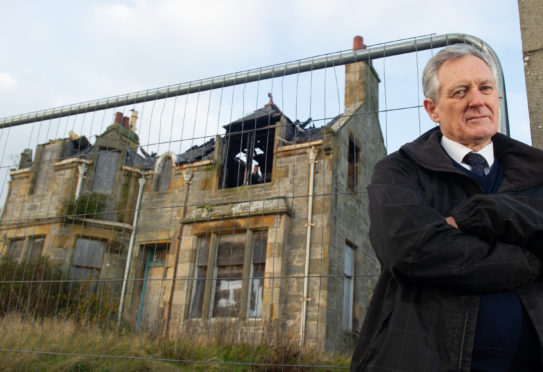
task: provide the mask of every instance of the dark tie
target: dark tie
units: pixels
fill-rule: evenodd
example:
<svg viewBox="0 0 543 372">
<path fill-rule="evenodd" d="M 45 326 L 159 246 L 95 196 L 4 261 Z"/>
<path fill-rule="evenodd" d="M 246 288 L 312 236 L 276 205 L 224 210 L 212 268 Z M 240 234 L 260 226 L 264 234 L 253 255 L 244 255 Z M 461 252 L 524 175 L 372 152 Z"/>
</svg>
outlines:
<svg viewBox="0 0 543 372">
<path fill-rule="evenodd" d="M 473 152 L 469 152 L 471 153 L 466 154 L 464 158 L 463 159 L 463 163 L 470 165 L 472 167 L 471 171 L 475 174 L 479 176 L 483 176 L 485 174 L 484 171 L 484 167 L 486 163 L 486 162 L 485 158 L 481 155 L 477 153 Z"/>
</svg>

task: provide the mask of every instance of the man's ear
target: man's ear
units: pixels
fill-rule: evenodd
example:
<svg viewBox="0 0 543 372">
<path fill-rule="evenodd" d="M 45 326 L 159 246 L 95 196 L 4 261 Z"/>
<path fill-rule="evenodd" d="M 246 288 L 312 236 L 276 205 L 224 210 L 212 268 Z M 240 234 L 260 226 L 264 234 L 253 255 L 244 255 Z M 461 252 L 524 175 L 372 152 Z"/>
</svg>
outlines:
<svg viewBox="0 0 543 372">
<path fill-rule="evenodd" d="M 428 114 L 431 120 L 437 123 L 439 122 L 439 116 L 436 110 L 436 106 L 437 106 L 433 101 L 433 100 L 429 98 L 425 98 L 423 103 L 424 107 Z"/>
</svg>

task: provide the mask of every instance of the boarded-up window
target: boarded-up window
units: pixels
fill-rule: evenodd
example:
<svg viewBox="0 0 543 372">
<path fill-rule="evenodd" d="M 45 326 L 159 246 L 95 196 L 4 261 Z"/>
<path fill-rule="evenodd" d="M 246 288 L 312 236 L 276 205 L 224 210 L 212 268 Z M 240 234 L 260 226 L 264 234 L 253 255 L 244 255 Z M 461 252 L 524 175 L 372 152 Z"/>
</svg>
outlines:
<svg viewBox="0 0 543 372">
<path fill-rule="evenodd" d="M 267 231 L 260 231 L 253 234 L 252 265 L 252 274 L 250 280 L 250 287 L 248 312 L 247 316 L 250 318 L 260 318 L 262 313 L 262 302 L 264 275 L 266 258 L 267 236 Z"/>
<path fill-rule="evenodd" d="M 44 146 L 42 150 L 41 155 L 40 161 L 38 166 L 35 184 L 33 191 L 34 194 L 38 194 L 47 192 L 49 187 L 50 180 L 54 173 L 53 163 L 59 160 L 60 155 L 62 147 L 62 142 L 55 143 L 51 143 Z"/>
<path fill-rule="evenodd" d="M 98 281 L 105 251 L 106 246 L 104 241 L 82 238 L 77 239 L 77 240 L 73 258 L 72 275 L 73 280 L 83 280 L 83 285 L 88 285 L 91 291 L 96 292 L 98 287 Z"/>
<path fill-rule="evenodd" d="M 204 296 L 207 272 L 207 265 L 211 238 L 207 236 L 205 237 L 200 237 L 198 241 L 198 246 L 196 267 L 195 276 L 191 305 L 190 317 L 197 318 L 202 317 L 202 311 Z"/>
<path fill-rule="evenodd" d="M 36 259 L 42 256 L 45 239 L 45 237 L 43 236 L 36 236 L 38 237 L 34 237 L 30 238 L 28 254 L 27 257 L 30 259 Z"/>
<path fill-rule="evenodd" d="M 348 159 L 347 185 L 347 188 L 351 191 L 355 192 L 358 191 L 359 175 L 359 171 L 360 165 L 359 163 L 360 151 L 358 147 L 355 143 L 352 138 L 349 138 Z"/>
<path fill-rule="evenodd" d="M 170 157 L 164 157 L 161 161 L 158 169 L 158 173 L 156 176 L 155 191 L 164 191 L 169 189 L 171 181 L 172 175 L 172 163 Z"/>
<path fill-rule="evenodd" d="M 107 151 L 99 151 L 96 162 L 92 187 L 92 192 L 105 193 L 109 193 L 113 191 L 115 182 L 115 177 L 117 170 L 120 154 L 119 152 Z"/>
<path fill-rule="evenodd" d="M 217 255 L 216 276 L 212 317 L 235 317 L 239 316 L 242 284 L 242 276 L 245 246 L 246 240 L 246 233 L 236 233 L 234 234 L 228 234 L 219 236 L 218 242 Z"/>
<path fill-rule="evenodd" d="M 16 260 L 20 259 L 22 257 L 24 242 L 25 238 L 22 238 L 18 239 L 13 239 L 10 241 L 9 248 L 9 257 Z"/>
<path fill-rule="evenodd" d="M 352 330 L 352 325 L 354 298 L 354 248 L 350 243 L 346 243 L 344 247 L 344 269 L 343 314 L 343 328 L 346 330 Z"/>
</svg>

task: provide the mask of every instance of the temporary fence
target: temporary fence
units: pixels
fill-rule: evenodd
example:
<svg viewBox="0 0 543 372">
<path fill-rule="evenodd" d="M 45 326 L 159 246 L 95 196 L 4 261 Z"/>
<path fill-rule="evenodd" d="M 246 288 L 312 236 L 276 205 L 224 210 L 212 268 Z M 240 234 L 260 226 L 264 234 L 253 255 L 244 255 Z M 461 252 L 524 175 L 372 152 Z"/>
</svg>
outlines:
<svg viewBox="0 0 543 372">
<path fill-rule="evenodd" d="M 438 48 L 457 43 L 468 43 L 491 54 L 500 69 L 501 131 L 508 133 L 505 87 L 498 58 L 485 42 L 467 34 L 425 36 L 368 46 L 356 36 L 353 49 L 257 69 L 0 119 L 0 194 L 2 207 L 0 223 L 0 320 L 0 369 L 12 370 L 346 370 L 380 269 L 369 242 L 366 190 L 375 162 L 435 125 L 424 113 L 420 83 L 423 66 Z"/>
</svg>

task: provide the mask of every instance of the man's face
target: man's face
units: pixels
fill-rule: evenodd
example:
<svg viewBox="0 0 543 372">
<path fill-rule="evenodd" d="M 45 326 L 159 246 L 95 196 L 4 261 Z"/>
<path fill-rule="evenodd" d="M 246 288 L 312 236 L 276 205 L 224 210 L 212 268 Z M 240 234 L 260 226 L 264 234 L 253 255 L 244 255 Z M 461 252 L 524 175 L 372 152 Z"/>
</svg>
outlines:
<svg viewBox="0 0 543 372">
<path fill-rule="evenodd" d="M 490 142 L 490 138 L 497 132 L 499 119 L 499 96 L 497 86 L 491 70 L 485 62 L 478 58 L 471 55 L 448 61 L 442 64 L 438 71 L 439 89 L 439 96 L 438 103 L 434 103 L 431 99 L 425 98 L 424 105 L 426 110 L 433 121 L 439 123 L 443 135 L 476 151 L 480 149 Z"/>
</svg>

